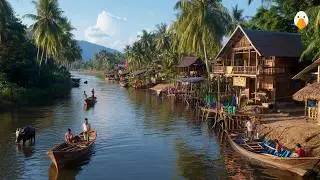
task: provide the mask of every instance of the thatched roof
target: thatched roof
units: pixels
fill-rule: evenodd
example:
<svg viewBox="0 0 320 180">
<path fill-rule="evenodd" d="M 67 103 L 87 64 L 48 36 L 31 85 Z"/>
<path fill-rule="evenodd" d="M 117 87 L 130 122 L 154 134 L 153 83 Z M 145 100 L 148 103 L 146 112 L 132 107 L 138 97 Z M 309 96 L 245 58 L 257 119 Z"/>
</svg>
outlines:
<svg viewBox="0 0 320 180">
<path fill-rule="evenodd" d="M 187 67 L 190 67 L 192 65 L 203 65 L 203 63 L 199 57 L 187 56 L 186 56 L 182 57 L 182 58 L 179 65 L 175 66 L 181 68 Z"/>
<path fill-rule="evenodd" d="M 293 95 L 293 99 L 297 101 L 314 100 L 320 100 L 320 83 L 312 83 L 314 84 L 309 84 L 303 88 L 301 89 Z"/>
<path fill-rule="evenodd" d="M 296 79 L 300 79 L 305 75 L 311 71 L 317 68 L 320 64 L 320 59 L 319 59 L 315 61 L 310 65 L 308 66 L 292 78 L 293 79 L 298 80 Z"/>
<path fill-rule="evenodd" d="M 289 57 L 299 57 L 302 51 L 302 47 L 300 35 L 297 33 L 273 32 L 269 31 L 255 30 L 244 29 L 240 26 L 238 26 L 230 37 L 230 38 L 223 48 L 221 49 L 216 58 L 216 59 L 228 52 L 226 50 L 232 47 L 233 43 L 237 41 L 241 37 L 245 36 L 253 47 L 258 53 L 261 56 L 266 56 Z"/>
</svg>

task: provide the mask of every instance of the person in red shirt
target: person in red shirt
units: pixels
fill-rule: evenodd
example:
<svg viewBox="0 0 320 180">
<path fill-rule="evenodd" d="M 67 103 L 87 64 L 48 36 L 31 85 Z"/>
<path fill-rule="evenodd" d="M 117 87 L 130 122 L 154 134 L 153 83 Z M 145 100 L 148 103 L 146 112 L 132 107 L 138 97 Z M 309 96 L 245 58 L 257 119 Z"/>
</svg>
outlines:
<svg viewBox="0 0 320 180">
<path fill-rule="evenodd" d="M 297 147 L 296 151 L 297 157 L 305 157 L 305 152 L 302 148 L 302 147 L 299 143 L 295 146 Z"/>
<path fill-rule="evenodd" d="M 278 140 L 276 139 L 274 140 L 276 144 L 276 151 L 279 153 L 281 150 L 281 146 Z"/>
</svg>

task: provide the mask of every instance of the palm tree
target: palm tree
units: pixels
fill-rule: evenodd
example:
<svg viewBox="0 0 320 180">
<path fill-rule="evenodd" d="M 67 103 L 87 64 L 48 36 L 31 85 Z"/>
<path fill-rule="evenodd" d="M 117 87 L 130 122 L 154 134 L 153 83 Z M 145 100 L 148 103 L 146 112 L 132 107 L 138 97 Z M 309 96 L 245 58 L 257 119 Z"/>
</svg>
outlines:
<svg viewBox="0 0 320 180">
<path fill-rule="evenodd" d="M 231 19 L 229 14 L 226 8 L 217 0 L 180 0 L 176 3 L 175 7 L 178 11 L 178 15 L 177 20 L 174 25 L 175 33 L 180 42 L 178 48 L 179 52 L 183 53 L 187 52 L 190 53 L 203 54 L 204 56 L 208 74 L 209 72 L 208 53 L 213 56 L 218 50 L 221 46 L 222 37 L 225 35 L 228 30 Z"/>
<path fill-rule="evenodd" d="M 320 44 L 320 30 L 319 26 L 320 18 L 320 6 L 317 6 L 310 9 L 309 8 L 308 14 L 310 19 L 314 19 L 314 23 L 311 25 L 310 32 L 302 32 L 304 33 L 308 33 L 306 34 L 307 38 L 308 38 L 306 42 L 308 42 L 306 49 L 303 52 L 300 57 L 300 60 L 302 60 L 307 57 L 312 57 L 312 59 L 313 61 L 319 58 L 320 56 L 320 50 L 319 52 Z"/>
<path fill-rule="evenodd" d="M 8 1 L 4 0 L 0 0 L 0 42 L 1 44 L 5 36 L 7 31 L 8 31 L 8 24 L 12 19 L 14 17 L 13 10 L 11 6 Z"/>
<path fill-rule="evenodd" d="M 36 22 L 32 26 L 33 35 L 35 42 L 38 47 L 37 59 L 40 61 L 40 67 L 43 60 L 44 53 L 46 56 L 46 60 L 47 62 L 48 56 L 55 57 L 59 55 L 58 53 L 61 49 L 62 43 L 62 38 L 64 33 L 65 27 L 68 23 L 67 19 L 63 15 L 63 11 L 59 8 L 57 0 L 40 0 L 36 1 L 32 1 L 36 8 L 37 14 L 27 14 L 26 17 L 30 18 Z M 42 52 L 41 59 L 39 56 L 40 49 Z"/>
<path fill-rule="evenodd" d="M 232 22 L 231 26 L 230 31 L 229 33 L 233 32 L 233 30 L 238 26 L 236 25 L 242 24 L 244 23 L 243 10 L 244 9 L 239 9 L 237 4 L 234 8 L 233 6 L 232 9 L 231 14 Z"/>
</svg>

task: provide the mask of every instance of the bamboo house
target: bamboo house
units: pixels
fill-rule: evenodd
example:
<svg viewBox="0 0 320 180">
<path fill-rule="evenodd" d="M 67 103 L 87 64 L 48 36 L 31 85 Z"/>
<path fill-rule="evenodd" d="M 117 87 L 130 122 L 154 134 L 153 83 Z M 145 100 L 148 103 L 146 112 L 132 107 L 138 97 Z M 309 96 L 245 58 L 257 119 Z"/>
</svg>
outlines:
<svg viewBox="0 0 320 180">
<path fill-rule="evenodd" d="M 232 34 L 230 38 L 218 54 L 212 68 L 212 76 L 216 76 L 228 78 L 233 82 L 233 86 L 241 87 L 240 88 L 239 96 L 245 99 L 252 100 L 257 103 L 259 102 L 267 104 L 276 104 L 277 102 L 289 100 L 295 91 L 292 78 L 294 73 L 293 70 L 298 64 L 298 60 L 302 50 L 300 35 L 295 33 L 291 33 L 275 32 L 255 30 L 244 29 L 239 25 Z"/>
</svg>

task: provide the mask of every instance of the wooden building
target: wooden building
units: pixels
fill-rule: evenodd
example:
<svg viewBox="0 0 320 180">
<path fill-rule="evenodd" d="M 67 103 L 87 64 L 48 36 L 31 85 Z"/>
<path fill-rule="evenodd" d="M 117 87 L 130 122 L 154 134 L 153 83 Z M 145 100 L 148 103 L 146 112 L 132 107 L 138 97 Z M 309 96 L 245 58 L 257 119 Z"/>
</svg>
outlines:
<svg viewBox="0 0 320 180">
<path fill-rule="evenodd" d="M 178 76 L 181 77 L 200 77 L 205 75 L 206 69 L 204 62 L 198 57 L 188 56 L 184 56 L 176 67 L 178 72 Z"/>
<path fill-rule="evenodd" d="M 212 76 L 216 76 L 219 75 L 223 77 L 232 78 L 234 86 L 240 86 L 241 92 L 240 96 L 250 99 L 261 100 L 261 96 L 267 97 L 264 100 L 268 102 L 276 103 L 278 101 L 291 98 L 291 95 L 295 92 L 294 87 L 292 82 L 293 70 L 298 64 L 298 60 L 302 50 L 301 40 L 299 34 L 291 33 L 273 32 L 267 31 L 243 29 L 241 26 L 238 26 L 233 33 L 228 41 L 218 54 L 212 68 Z"/>
<path fill-rule="evenodd" d="M 305 87 L 301 89 L 293 95 L 293 99 L 297 101 L 305 102 L 305 116 L 309 119 L 316 120 L 320 123 L 320 102 L 319 104 L 320 98 L 320 59 L 319 59 L 315 61 L 310 65 L 293 77 L 293 79 L 298 80 L 302 80 L 307 83 Z"/>
</svg>

